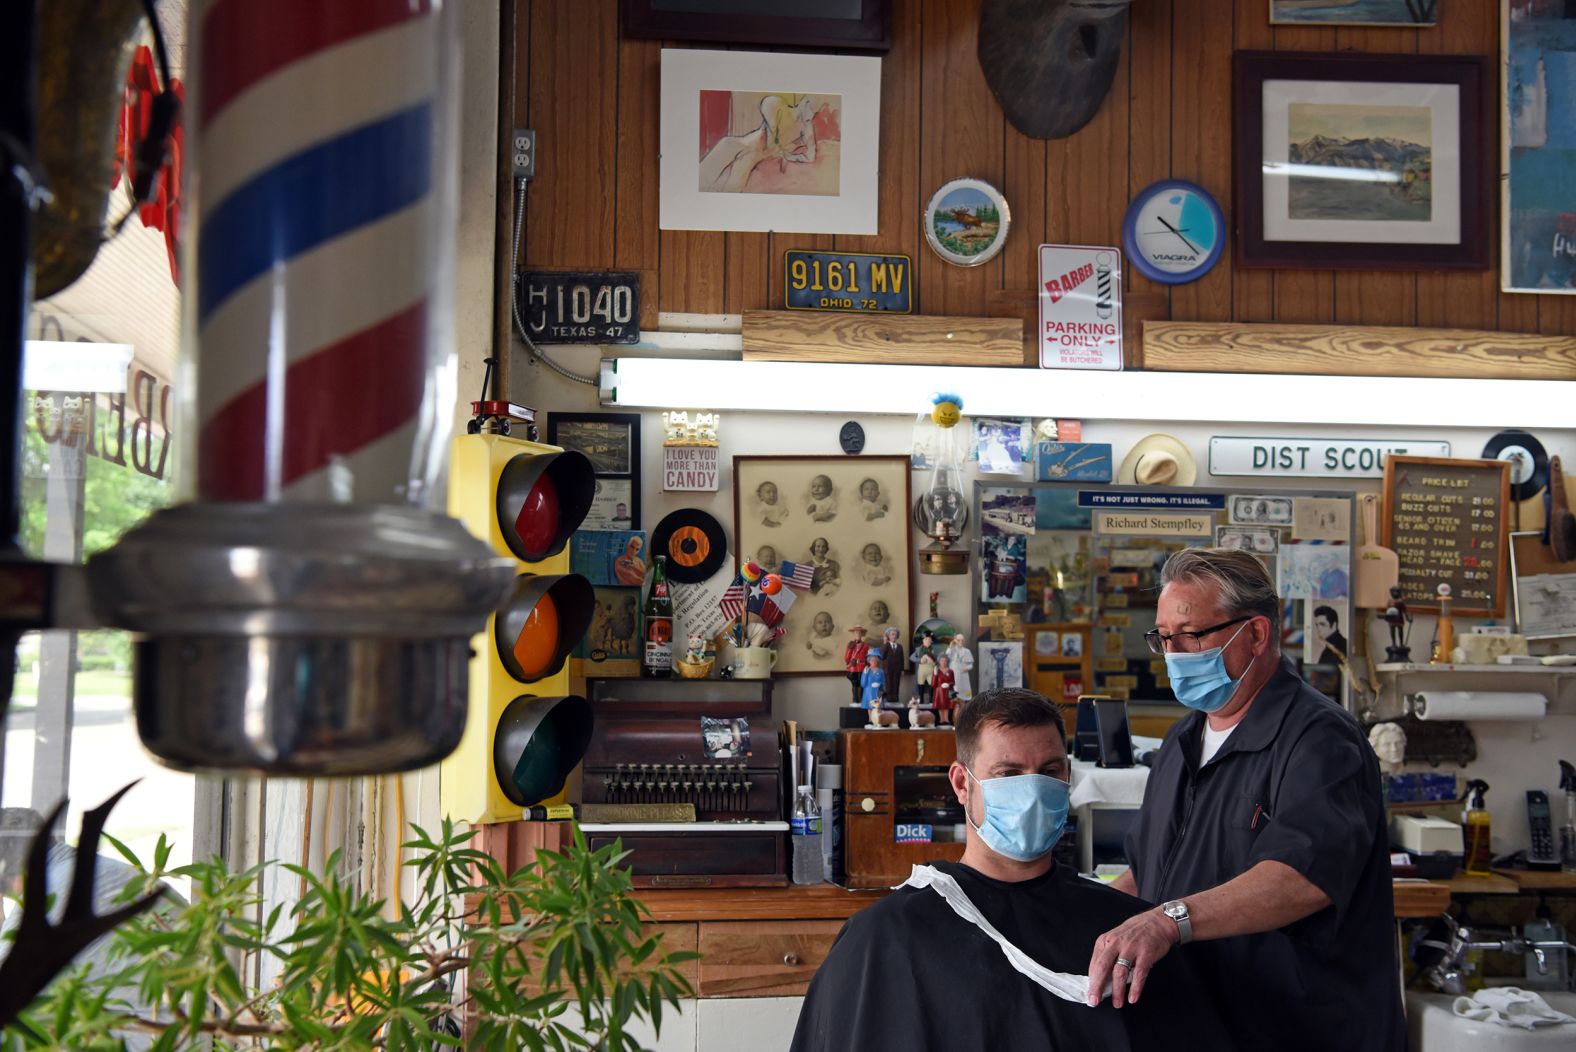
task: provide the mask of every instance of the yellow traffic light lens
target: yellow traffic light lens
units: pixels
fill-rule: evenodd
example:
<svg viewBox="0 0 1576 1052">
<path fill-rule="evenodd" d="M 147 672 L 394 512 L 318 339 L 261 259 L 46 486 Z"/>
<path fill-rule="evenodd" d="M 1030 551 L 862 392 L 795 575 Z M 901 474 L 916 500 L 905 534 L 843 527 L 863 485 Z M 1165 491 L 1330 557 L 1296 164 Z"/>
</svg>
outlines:
<svg viewBox="0 0 1576 1052">
<path fill-rule="evenodd" d="M 513 645 L 514 656 L 527 681 L 535 680 L 548 673 L 558 655 L 560 626 L 557 607 L 550 593 L 543 595 L 527 617 Z"/>
</svg>

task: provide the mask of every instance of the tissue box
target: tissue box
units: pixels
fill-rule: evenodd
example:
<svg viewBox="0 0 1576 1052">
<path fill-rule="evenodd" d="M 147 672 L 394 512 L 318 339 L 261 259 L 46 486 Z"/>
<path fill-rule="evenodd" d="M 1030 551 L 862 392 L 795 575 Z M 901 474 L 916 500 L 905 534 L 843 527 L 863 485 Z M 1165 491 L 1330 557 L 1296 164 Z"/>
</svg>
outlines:
<svg viewBox="0 0 1576 1052">
<path fill-rule="evenodd" d="M 1406 850 L 1415 857 L 1442 852 L 1458 855 L 1463 853 L 1463 838 L 1461 825 L 1444 819 L 1401 814 L 1391 818 L 1391 839 L 1394 844 Z"/>
</svg>

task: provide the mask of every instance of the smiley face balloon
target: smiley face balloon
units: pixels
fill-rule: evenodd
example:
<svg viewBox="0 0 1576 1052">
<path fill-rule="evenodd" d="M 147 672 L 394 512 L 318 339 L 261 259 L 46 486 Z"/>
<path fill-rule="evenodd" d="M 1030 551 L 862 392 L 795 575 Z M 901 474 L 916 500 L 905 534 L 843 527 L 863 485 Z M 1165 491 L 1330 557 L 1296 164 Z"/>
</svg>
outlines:
<svg viewBox="0 0 1576 1052">
<path fill-rule="evenodd" d="M 934 408 L 932 414 L 932 418 L 937 425 L 943 428 L 952 428 L 961 420 L 962 402 L 961 396 L 950 393 L 937 394 L 933 400 Z"/>
</svg>

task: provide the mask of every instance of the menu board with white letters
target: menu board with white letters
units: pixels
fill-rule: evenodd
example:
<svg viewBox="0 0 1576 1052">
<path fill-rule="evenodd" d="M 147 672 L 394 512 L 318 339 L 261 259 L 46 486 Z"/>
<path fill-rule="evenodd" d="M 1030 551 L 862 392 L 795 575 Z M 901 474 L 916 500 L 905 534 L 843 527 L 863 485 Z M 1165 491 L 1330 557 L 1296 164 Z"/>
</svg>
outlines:
<svg viewBox="0 0 1576 1052">
<path fill-rule="evenodd" d="M 1450 584 L 1452 614 L 1462 616 L 1497 617 L 1505 613 L 1507 535 L 1505 517 L 1509 502 L 1509 465 L 1507 461 L 1393 456 L 1386 457 L 1383 487 L 1383 544 L 1397 553 L 1402 597 L 1413 611 L 1436 612 L 1439 607 L 1438 585 Z"/>
</svg>

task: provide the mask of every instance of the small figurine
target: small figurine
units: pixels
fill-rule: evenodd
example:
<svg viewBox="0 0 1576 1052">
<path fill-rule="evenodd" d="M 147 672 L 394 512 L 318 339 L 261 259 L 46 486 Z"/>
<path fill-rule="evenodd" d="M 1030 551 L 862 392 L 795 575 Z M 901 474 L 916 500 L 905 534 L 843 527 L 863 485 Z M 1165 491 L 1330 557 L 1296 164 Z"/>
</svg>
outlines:
<svg viewBox="0 0 1576 1052">
<path fill-rule="evenodd" d="M 868 630 L 862 625 L 855 624 L 848 629 L 855 636 L 845 647 L 845 669 L 852 688 L 852 696 L 851 705 L 857 706 L 861 703 L 862 688 L 861 681 L 867 664 L 866 660 L 871 648 L 865 640 Z"/>
<path fill-rule="evenodd" d="M 860 677 L 860 703 L 865 709 L 876 710 L 881 707 L 885 688 L 885 676 L 879 650 L 869 649 L 866 656 L 867 665 Z M 879 722 L 872 716 L 872 723 Z"/>
<path fill-rule="evenodd" d="M 937 717 L 933 712 L 922 709 L 919 696 L 913 696 L 908 703 L 910 728 L 923 727 L 931 727 L 935 725 Z"/>
<path fill-rule="evenodd" d="M 955 677 L 948 654 L 944 654 L 937 658 L 937 668 L 932 678 L 932 701 L 938 720 L 941 724 L 951 724 L 954 705 L 954 695 Z"/>
<path fill-rule="evenodd" d="M 1396 585 L 1389 588 L 1390 602 L 1383 615 L 1384 621 L 1389 625 L 1390 643 L 1386 650 L 1386 661 L 1393 663 L 1406 663 L 1410 661 L 1410 652 L 1408 642 L 1410 627 L 1414 619 L 1402 598 L 1402 589 Z"/>
<path fill-rule="evenodd" d="M 1438 642 L 1436 651 L 1431 657 L 1431 664 L 1447 664 L 1451 662 L 1454 645 L 1453 623 L 1450 606 L 1452 595 L 1451 586 L 1447 583 L 1440 583 L 1437 587 L 1437 594 L 1439 598 L 1439 611 L 1437 627 Z"/>
<path fill-rule="evenodd" d="M 955 682 L 953 693 L 957 699 L 967 699 L 972 697 L 972 687 L 970 674 L 974 666 L 973 655 L 967 644 L 966 638 L 961 632 L 954 635 L 949 643 L 946 655 L 948 657 Z"/>
<path fill-rule="evenodd" d="M 703 636 L 697 633 L 691 633 L 687 638 L 687 649 L 685 660 L 691 663 L 698 664 L 704 661 L 705 644 L 706 640 Z"/>
<path fill-rule="evenodd" d="M 880 650 L 885 682 L 884 698 L 887 704 L 895 708 L 899 704 L 898 699 L 901 688 L 902 677 L 907 665 L 902 647 L 899 642 L 900 634 L 897 627 L 888 627 L 885 632 L 884 643 Z"/>
<path fill-rule="evenodd" d="M 909 656 L 915 667 L 919 693 L 923 703 L 927 705 L 931 704 L 932 682 L 936 666 L 934 654 L 934 637 L 928 633 L 922 637 L 921 645 Z"/>
</svg>

